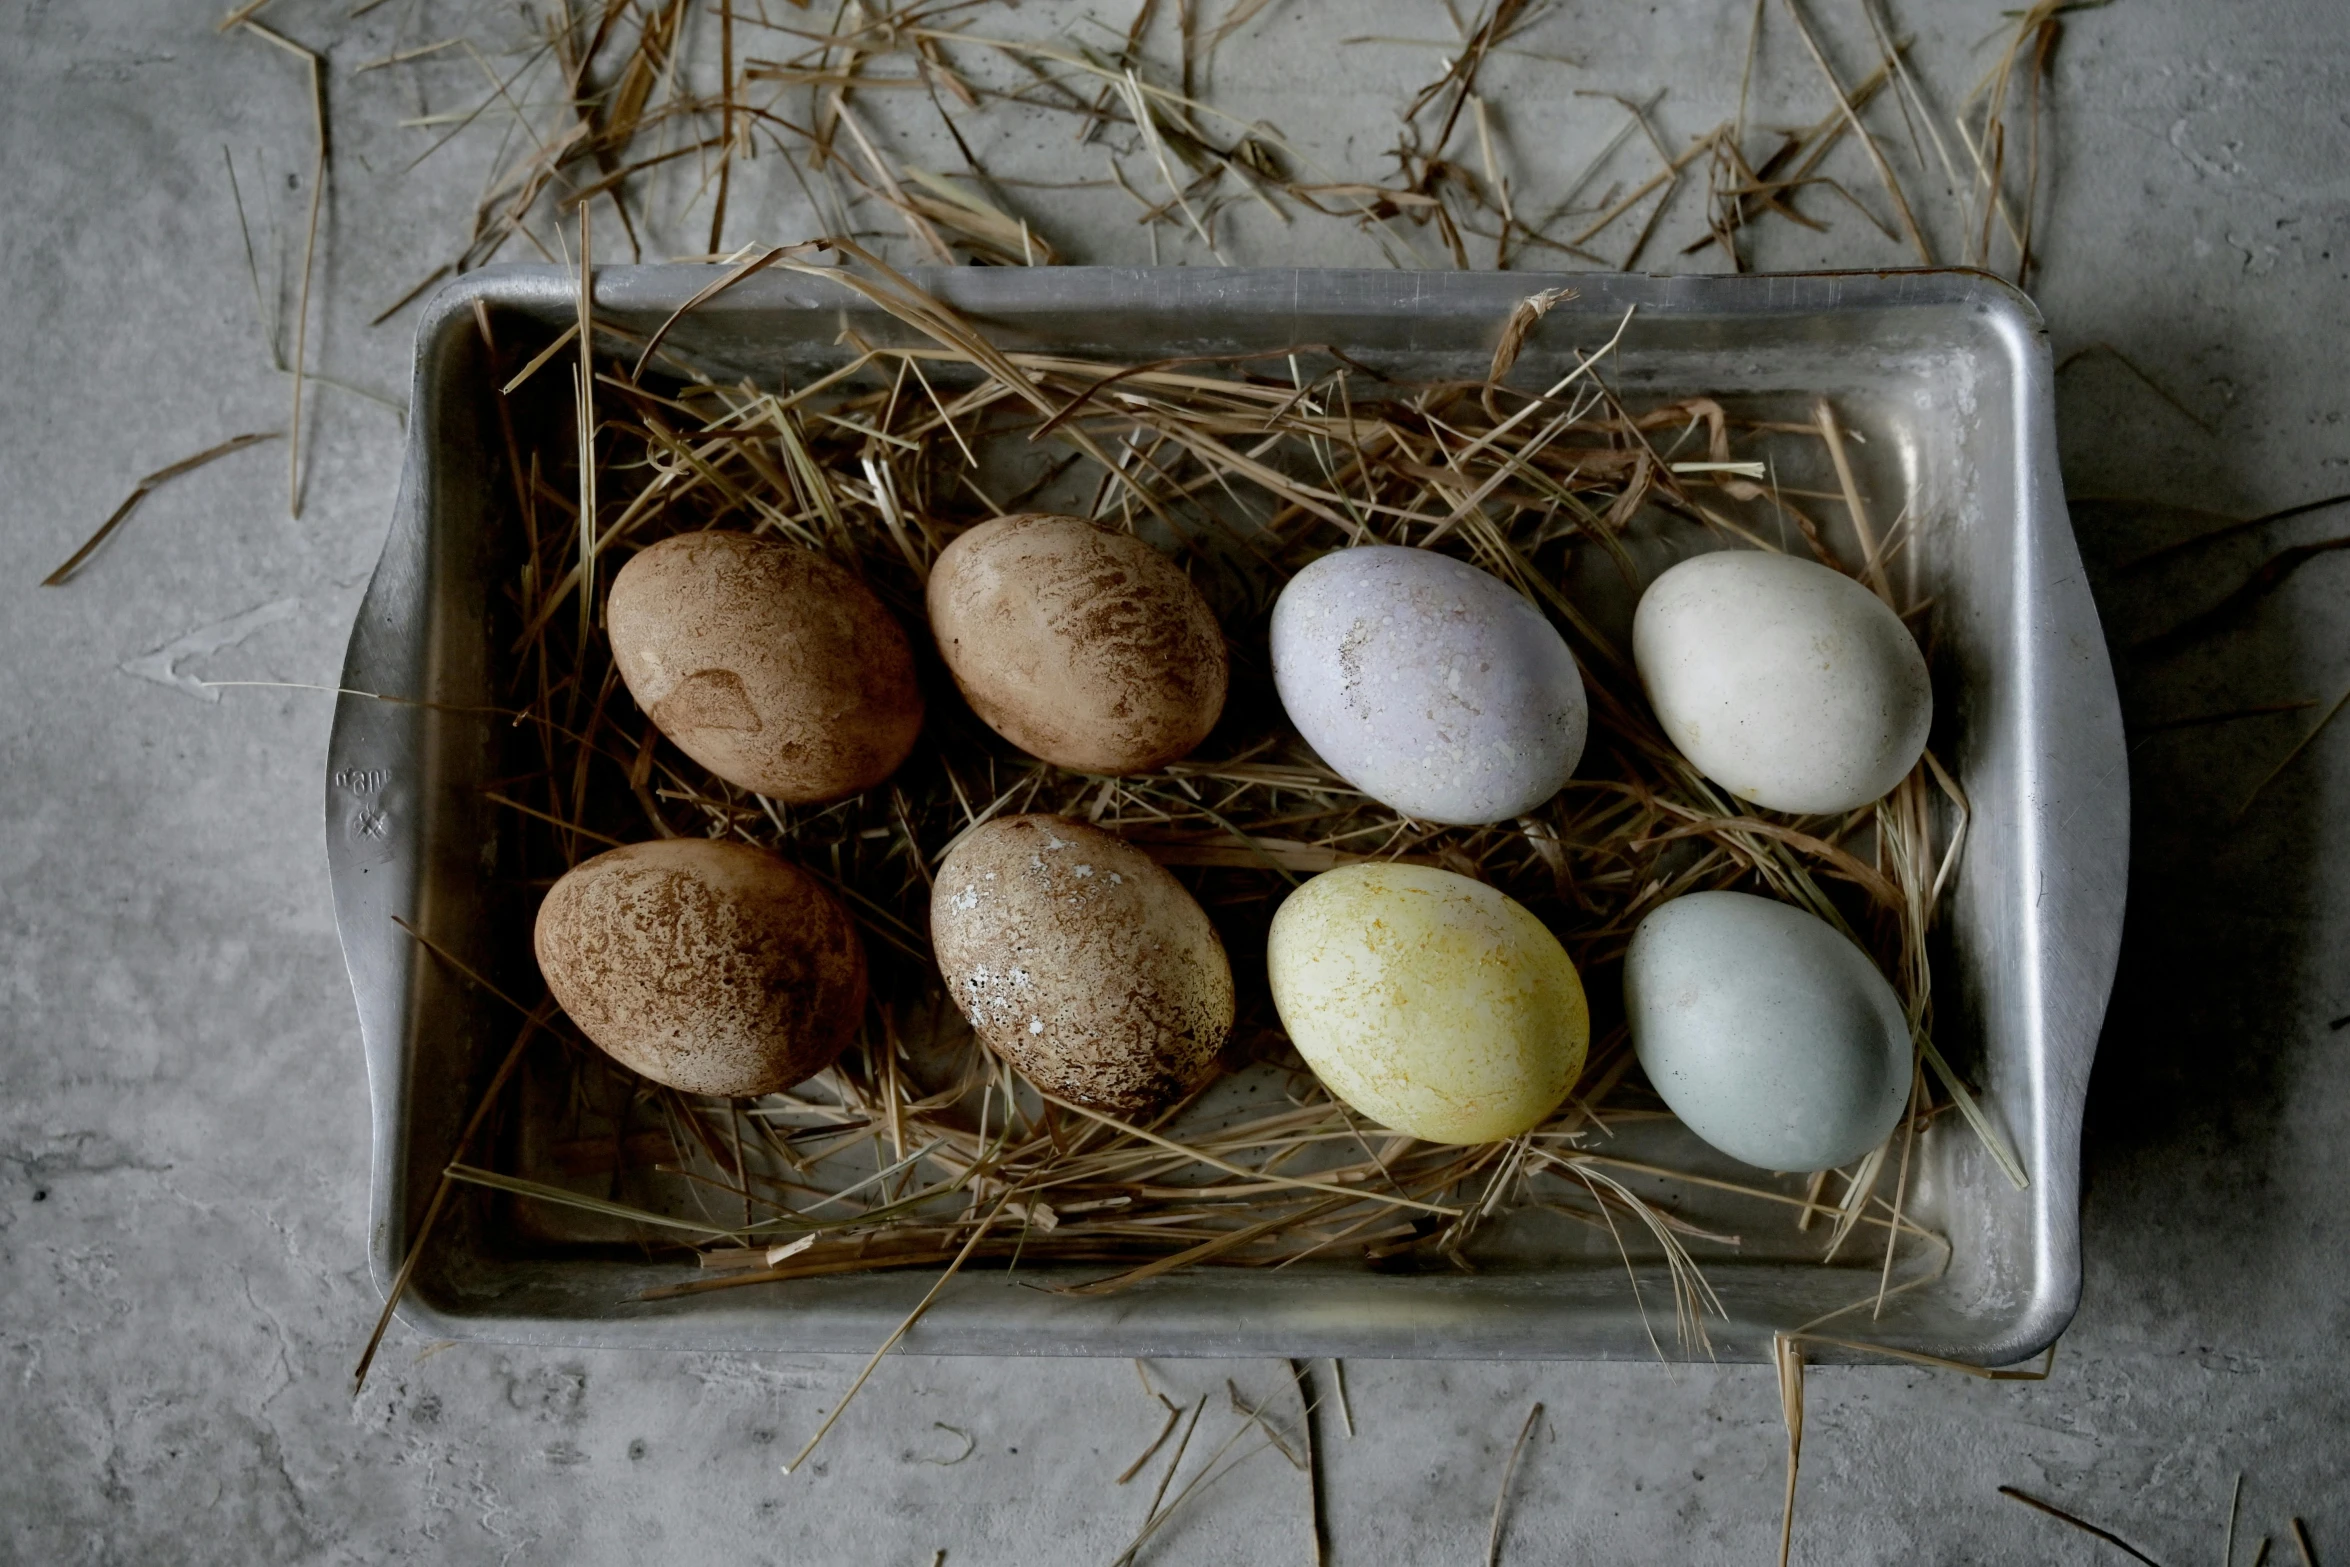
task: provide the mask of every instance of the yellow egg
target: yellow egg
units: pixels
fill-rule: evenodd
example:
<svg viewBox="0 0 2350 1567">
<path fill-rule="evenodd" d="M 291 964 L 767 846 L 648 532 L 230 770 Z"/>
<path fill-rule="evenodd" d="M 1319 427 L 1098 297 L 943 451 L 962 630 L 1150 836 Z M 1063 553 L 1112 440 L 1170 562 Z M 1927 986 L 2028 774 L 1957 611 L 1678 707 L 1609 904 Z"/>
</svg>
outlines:
<svg viewBox="0 0 2350 1567">
<path fill-rule="evenodd" d="M 1589 1038 L 1588 1008 L 1576 969 L 1556 938 L 1522 905 L 1480 881 L 1431 867 L 1365 862 L 1325 872 L 1291 894 L 1274 917 L 1268 944 L 1268 973 L 1276 1007 L 1298 1050 L 1332 1093 L 1357 1110 L 1400 1132 L 1439 1143 L 1470 1144 L 1511 1137 L 1539 1125 L 1561 1104 L 1583 1069 Z"/>
</svg>

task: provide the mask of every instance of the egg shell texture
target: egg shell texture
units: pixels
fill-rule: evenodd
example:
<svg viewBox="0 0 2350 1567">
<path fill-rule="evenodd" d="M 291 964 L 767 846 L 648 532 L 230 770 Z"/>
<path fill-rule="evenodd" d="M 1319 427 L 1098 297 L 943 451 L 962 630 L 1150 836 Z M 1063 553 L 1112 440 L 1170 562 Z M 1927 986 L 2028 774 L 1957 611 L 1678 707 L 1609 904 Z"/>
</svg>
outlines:
<svg viewBox="0 0 2350 1567">
<path fill-rule="evenodd" d="M 1570 778 L 1585 746 L 1588 704 L 1576 661 L 1554 627 L 1515 589 L 1472 565 L 1424 549 L 1366 545 L 1329 554 L 1301 571 L 1282 592 L 1272 616 L 1271 648 L 1276 686 L 1285 709 L 1305 740 L 1341 776 L 1392 808 L 1423 821 L 1467 825 L 1511 819 L 1542 805 Z"/>
<path fill-rule="evenodd" d="M 939 867 L 932 893 L 933 946 L 952 998 L 984 1042 L 1037 1086 L 1064 1099 L 1113 1114 L 1133 1115 L 1173 1101 L 1206 1079 L 1233 1024 L 1235 996 L 1229 963 L 1211 922 L 1180 882 L 1140 851 L 1095 827 L 1051 815 L 997 819 L 970 832 Z"/>
<path fill-rule="evenodd" d="M 1708 1144 L 1749 1164 L 1777 1171 L 1809 1171 L 1845 1165 L 1865 1155 L 1893 1131 L 1906 1102 L 1912 1076 L 1912 1047 L 1900 1001 L 1869 957 L 1839 932 L 1809 913 L 1766 898 L 1716 890 L 1682 896 L 1654 910 L 1635 931 L 1625 963 L 1625 995 L 1631 1039 L 1644 1071 L 1672 1111 Z"/>
<path fill-rule="evenodd" d="M 1850 810 L 1883 796 L 1917 763 L 1933 719 L 1931 683 L 1919 646 L 1891 608 L 1858 581 L 1817 563 L 1762 551 L 1721 551 L 1694 557 L 1667 570 L 1646 590 L 1634 614 L 1633 651 L 1639 675 L 1668 739 L 1701 771 L 1733 794 L 1770 808 L 1803 814 Z"/>
<path fill-rule="evenodd" d="M 867 992 L 863 945 L 848 914 L 816 878 L 770 853 L 746 844 L 673 838 L 615 849 L 578 865 L 557 882 L 540 907 L 534 930 L 535 955 L 552 994 L 588 1038 L 623 1064 L 649 1078 L 688 1092 L 745 1097 L 784 1089 L 831 1064 L 856 1031 Z"/>
<path fill-rule="evenodd" d="M 1187 754 L 1212 730 L 1222 710 L 1229 678 L 1229 653 L 1214 614 L 1188 578 L 1146 541 L 1071 517 L 1024 513 L 995 519 L 959 536 L 939 556 L 928 582 L 927 607 L 942 656 L 961 691 L 982 720 L 1025 751 L 1065 768 L 1102 774 L 1123 774 L 1160 766 Z"/>
<path fill-rule="evenodd" d="M 1274 918 L 1268 945 L 1268 972 L 1277 1009 L 1297 1048 L 1328 1088 L 1352 1107 L 1391 1128 L 1431 1141 L 1465 1145 L 1513 1136 L 1542 1123 L 1562 1102 L 1583 1069 L 1589 1038 L 1588 1009 L 1578 974 L 1557 939 L 1523 906 L 1482 882 L 1429 866 L 1362 863 L 1322 873 L 1288 896 Z"/>
<path fill-rule="evenodd" d="M 740 533 L 702 532 L 670 537 L 637 554 L 620 569 L 611 587 L 605 616 L 614 659 L 631 694 L 657 727 L 689 756 L 731 784 L 786 802 L 809 803 L 858 793 L 883 781 L 904 760 L 919 734 L 923 710 L 909 643 L 897 621 L 858 577 L 814 552 Z"/>
</svg>

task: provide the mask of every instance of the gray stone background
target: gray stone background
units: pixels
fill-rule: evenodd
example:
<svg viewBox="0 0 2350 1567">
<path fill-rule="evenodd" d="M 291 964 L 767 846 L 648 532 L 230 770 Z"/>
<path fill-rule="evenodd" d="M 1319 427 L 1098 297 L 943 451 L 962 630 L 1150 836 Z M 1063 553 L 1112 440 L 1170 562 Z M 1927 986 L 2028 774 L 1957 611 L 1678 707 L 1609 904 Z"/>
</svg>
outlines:
<svg viewBox="0 0 2350 1567">
<path fill-rule="evenodd" d="M 378 1298 L 365 1270 L 366 1088 L 324 880 L 319 799 L 330 699 L 302 690 L 174 686 L 149 654 L 202 678 L 331 683 L 389 509 L 400 448 L 407 319 L 366 323 L 448 252 L 491 165 L 499 131 L 473 130 L 416 165 L 440 131 L 397 124 L 477 103 L 485 81 L 463 54 L 353 76 L 391 49 L 467 32 L 496 60 L 521 30 L 511 5 L 279 0 L 265 20 L 327 53 L 334 148 L 313 332 L 305 514 L 286 517 L 282 443 L 233 457 L 163 490 L 75 585 L 36 587 L 143 473 L 239 430 L 283 428 L 287 379 L 270 362 L 227 181 L 233 154 L 267 293 L 290 299 L 309 190 L 310 114 L 300 65 L 248 35 L 217 36 L 214 3 L 10 0 L 0 56 L 0 1072 L 0 1555 L 17 1562 L 642 1561 L 1098 1564 L 1131 1535 L 1147 1498 L 1108 1484 L 1160 1422 L 1128 1363 L 891 1359 L 802 1474 L 777 1472 L 858 1369 L 852 1359 L 533 1351 L 394 1335 L 363 1398 L 346 1384 Z M 2088 1114 L 2085 1301 L 2046 1384 L 1994 1384 L 1904 1368 L 1813 1372 L 1796 1559 L 1809 1562 L 2096 1562 L 2118 1555 L 1994 1494 L 2004 1482 L 2062 1500 L 2173 1564 L 2216 1554 L 2232 1476 L 2243 1472 L 2247 1540 L 2306 1516 L 2320 1551 L 2350 1561 L 2345 1189 L 2350 1183 L 2350 971 L 2350 869 L 2339 856 L 2350 722 L 2326 732 L 2238 819 L 2244 797 L 2312 721 L 2312 710 L 2181 729 L 2170 718 L 2339 694 L 2350 675 L 2342 555 L 2324 556 L 2239 622 L 2161 658 L 2119 653 L 2137 824 L 2129 937 Z M 2214 600 L 2272 549 L 2340 531 L 2345 513 L 2310 515 L 2144 574 L 2118 563 L 2204 525 L 2350 488 L 2343 334 L 2350 267 L 2350 22 L 2336 0 L 2128 0 L 2071 15 L 2049 87 L 2042 303 L 2059 350 L 2118 347 L 2185 406 L 2176 410 L 2102 353 L 2064 370 L 2060 434 L 2077 523 L 2117 649 Z M 1505 1561 L 1759 1561 L 1775 1549 L 1782 1452 L 1775 1384 L 1759 1366 L 1353 1363 L 1355 1435 L 1326 1451 L 1337 1562 L 1477 1561 L 1501 1463 L 1531 1399 L 1549 1408 L 1516 1481 Z M 1728 116 L 1746 44 L 1745 0 L 1564 0 L 1526 43 L 1578 63 L 1502 58 L 1487 75 L 1503 154 L 1524 192 L 1587 160 L 1621 112 L 1575 91 L 1668 92 L 1657 117 L 1676 140 Z M 1213 94 L 1361 177 L 1384 177 L 1397 103 L 1439 68 L 1440 5 L 1281 0 L 1220 52 Z M 1306 1560 L 1303 1482 L 1268 1456 L 1163 1531 L 1147 1560 L 1239 1563 Z M 1997 0 L 1895 0 L 1921 75 L 1947 107 L 1988 63 Z M 1150 242 L 1116 192 L 1035 190 L 1029 212 L 1076 261 L 1144 261 Z M 994 114 L 969 121 L 998 169 L 1046 180 L 1101 176 L 1062 120 Z M 1824 197 L 1825 235 L 1776 224 L 1757 250 L 1765 267 L 1898 264 L 1905 253 Z M 1241 216 L 1229 242 L 1235 261 L 1380 265 L 1347 227 Z M 1828 102 L 1774 0 L 1751 112 L 1759 124 L 1815 121 Z M 739 178 L 727 242 L 798 239 L 821 227 L 772 157 Z M 999 25 L 1033 38 L 1128 22 L 1131 5 L 1032 3 Z M 1162 1386 L 1276 1390 L 1280 1366 L 1158 1365 Z M 1848 0 L 1812 0 L 1849 79 L 1874 54 Z M 651 202 L 667 250 L 701 248 L 690 178 Z M 931 156 L 934 133 L 881 103 L 868 112 L 907 156 Z M 1831 167 L 1865 202 L 1883 199 L 1849 148 Z M 1205 263 L 1168 231 L 1164 260 Z"/>
</svg>

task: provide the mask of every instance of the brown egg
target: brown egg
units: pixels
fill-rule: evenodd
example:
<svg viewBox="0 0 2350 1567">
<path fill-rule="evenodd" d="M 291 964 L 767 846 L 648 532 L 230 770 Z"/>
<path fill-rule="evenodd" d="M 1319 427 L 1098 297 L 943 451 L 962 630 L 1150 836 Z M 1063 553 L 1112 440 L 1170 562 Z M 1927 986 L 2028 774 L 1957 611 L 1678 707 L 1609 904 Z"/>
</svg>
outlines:
<svg viewBox="0 0 2350 1567">
<path fill-rule="evenodd" d="M 944 660 L 972 708 L 997 732 L 1031 754 L 1074 770 L 1106 774 L 1138 772 L 1181 758 L 1207 737 L 1222 709 L 1230 670 L 1224 638 L 1211 610 L 1187 577 L 1146 542 L 1072 517 L 1026 514 L 997 518 L 961 535 L 939 556 L 929 580 L 926 604 Z"/>
<path fill-rule="evenodd" d="M 611 584 L 606 618 L 614 659 L 631 694 L 657 727 L 685 753 L 729 783 L 784 802 L 818 802 L 861 792 L 885 780 L 911 751 L 924 714 L 907 637 L 893 616 L 856 576 L 809 550 L 736 532 L 700 532 L 666 538 L 627 561 Z"/>
<path fill-rule="evenodd" d="M 556 883 L 539 910 L 533 934 L 536 956 L 551 993 L 588 1038 L 625 1066 L 668 1086 L 705 1095 L 748 1096 L 781 1090 L 829 1066 L 854 1034 L 867 996 L 863 944 L 846 911 L 817 878 L 764 850 L 734 842 L 674 838 L 618 848 L 578 865 Z"/>
<path fill-rule="evenodd" d="M 1034 815 L 993 820 L 970 832 L 937 869 L 930 919 L 934 948 L 952 998 L 984 1042 L 1037 1086 L 1060 1097 L 1116 1115 L 1133 1116 L 1174 1100 L 1206 1079 L 1234 1021 L 1234 988 L 1224 949 L 1205 913 L 1181 883 L 1142 852 L 1093 827 L 1056 816 Z"/>
</svg>

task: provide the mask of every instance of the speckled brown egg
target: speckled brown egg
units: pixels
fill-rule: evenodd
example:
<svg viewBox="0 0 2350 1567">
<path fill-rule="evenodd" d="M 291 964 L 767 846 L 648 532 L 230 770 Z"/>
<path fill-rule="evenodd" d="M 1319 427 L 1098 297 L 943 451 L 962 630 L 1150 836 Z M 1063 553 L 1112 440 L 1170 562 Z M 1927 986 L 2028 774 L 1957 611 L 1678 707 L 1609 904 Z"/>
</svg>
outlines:
<svg viewBox="0 0 2350 1567">
<path fill-rule="evenodd" d="M 535 953 L 551 993 L 587 1037 L 622 1064 L 666 1086 L 697 1093 L 745 1097 L 781 1090 L 829 1066 L 855 1034 L 867 992 L 863 945 L 845 909 L 815 877 L 768 852 L 742 843 L 676 838 L 615 849 L 578 865 L 556 883 L 539 909 L 534 932 Z"/>
<path fill-rule="evenodd" d="M 1234 988 L 1224 949 L 1202 908 L 1173 876 L 1137 849 L 1095 828 L 1057 816 L 1029 815 L 991 821 L 970 832 L 937 869 L 930 919 L 934 948 L 953 1000 L 988 1046 L 1046 1092 L 1113 1115 L 1134 1116 L 1172 1101 L 1207 1079 L 1234 1020 Z"/>
<path fill-rule="evenodd" d="M 863 792 L 887 778 L 908 754 L 921 726 L 923 708 L 906 634 L 858 577 L 811 551 L 735 532 L 699 532 L 666 538 L 628 560 L 612 582 L 605 618 L 616 665 L 639 706 L 683 752 L 731 784 L 778 800 L 801 804 Z"/>
<path fill-rule="evenodd" d="M 1230 670 L 1221 628 L 1204 599 L 1182 572 L 1143 540 L 1071 517 L 1025 514 L 997 518 L 960 536 L 939 556 L 928 582 L 927 608 L 942 655 L 967 701 L 985 722 L 1021 749 L 1065 768 L 1120 775 L 1156 767 L 1185 755 L 1208 736 L 1222 710 Z"/>
</svg>

